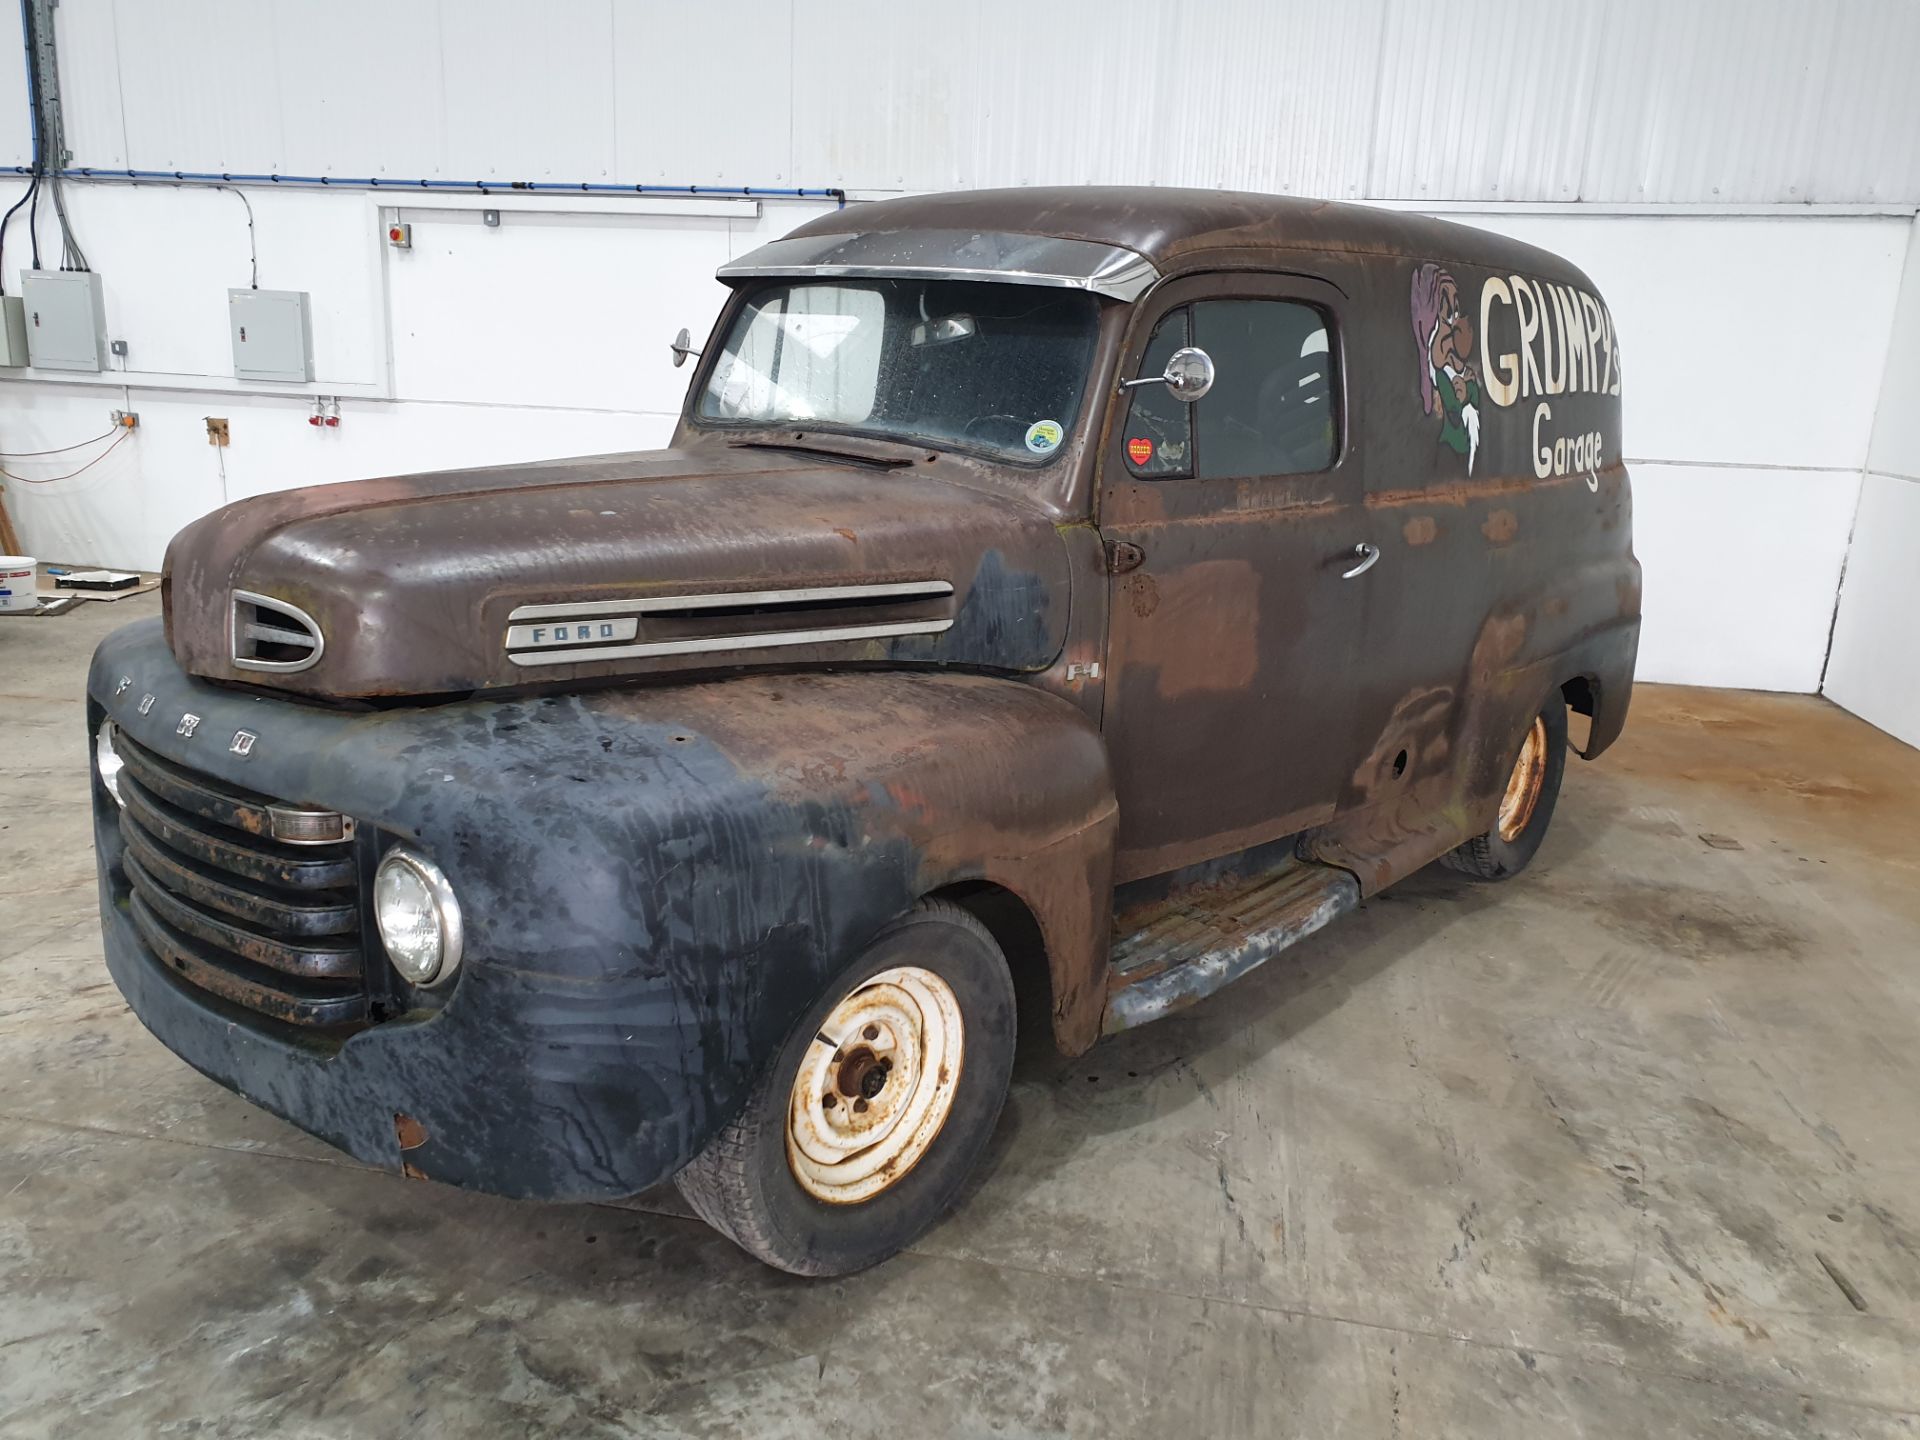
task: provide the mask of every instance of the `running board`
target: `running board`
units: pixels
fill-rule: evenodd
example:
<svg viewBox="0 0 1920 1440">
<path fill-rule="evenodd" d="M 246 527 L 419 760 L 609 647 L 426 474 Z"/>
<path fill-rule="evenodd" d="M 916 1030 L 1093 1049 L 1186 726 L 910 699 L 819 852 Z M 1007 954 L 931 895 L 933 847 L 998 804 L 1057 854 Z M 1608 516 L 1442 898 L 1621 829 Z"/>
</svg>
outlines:
<svg viewBox="0 0 1920 1440">
<path fill-rule="evenodd" d="M 1359 904 L 1358 881 L 1346 870 L 1288 857 L 1272 868 L 1240 879 L 1229 887 L 1198 888 L 1156 910 L 1137 928 L 1115 938 L 1112 946 L 1110 990 L 1103 1028 L 1109 1035 L 1160 1018 L 1217 991 Z"/>
</svg>

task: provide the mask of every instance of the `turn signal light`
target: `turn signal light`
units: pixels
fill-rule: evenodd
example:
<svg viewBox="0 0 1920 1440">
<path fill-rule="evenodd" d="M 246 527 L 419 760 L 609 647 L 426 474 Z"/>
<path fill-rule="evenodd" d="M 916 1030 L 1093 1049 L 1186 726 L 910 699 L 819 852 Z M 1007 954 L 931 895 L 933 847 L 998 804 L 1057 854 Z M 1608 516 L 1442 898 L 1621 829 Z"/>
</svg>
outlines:
<svg viewBox="0 0 1920 1440">
<path fill-rule="evenodd" d="M 338 812 L 271 806 L 268 810 L 271 834 L 274 839 L 291 844 L 322 844 L 339 843 L 354 838 L 355 827 L 352 819 Z"/>
</svg>

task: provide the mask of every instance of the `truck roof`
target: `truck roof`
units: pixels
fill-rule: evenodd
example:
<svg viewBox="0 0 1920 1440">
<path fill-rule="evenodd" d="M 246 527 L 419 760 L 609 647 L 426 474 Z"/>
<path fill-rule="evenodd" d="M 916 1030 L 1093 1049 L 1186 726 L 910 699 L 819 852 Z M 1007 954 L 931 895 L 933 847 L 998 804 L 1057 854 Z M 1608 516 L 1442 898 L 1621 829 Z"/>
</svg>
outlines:
<svg viewBox="0 0 1920 1440">
<path fill-rule="evenodd" d="M 1246 266 L 1252 252 L 1372 255 L 1451 261 L 1593 286 L 1581 270 L 1553 253 L 1497 234 L 1420 215 L 1363 205 L 1250 192 L 1149 186 L 1068 186 L 1003 188 L 940 193 L 850 205 L 795 229 L 792 238 L 934 230 L 1041 236 L 1118 247 L 1144 257 L 1163 276 L 1197 269 Z"/>
</svg>

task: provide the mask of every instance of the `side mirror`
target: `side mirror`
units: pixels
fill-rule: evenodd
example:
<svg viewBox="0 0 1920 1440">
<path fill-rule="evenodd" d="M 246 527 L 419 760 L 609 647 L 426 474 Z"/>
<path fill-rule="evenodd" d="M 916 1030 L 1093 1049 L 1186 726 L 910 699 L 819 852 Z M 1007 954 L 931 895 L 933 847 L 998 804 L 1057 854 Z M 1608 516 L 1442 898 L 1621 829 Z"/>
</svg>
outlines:
<svg viewBox="0 0 1920 1440">
<path fill-rule="evenodd" d="M 690 356 L 697 357 L 702 353 L 691 348 L 689 330 L 683 326 L 670 346 L 673 357 L 674 368 L 681 368 Z"/>
<path fill-rule="evenodd" d="M 1125 390 L 1163 383 L 1175 398 L 1190 404 L 1206 395 L 1214 383 L 1216 371 L 1211 357 L 1201 348 L 1188 346 L 1178 349 L 1170 356 L 1164 374 L 1122 381 L 1120 388 Z"/>
</svg>

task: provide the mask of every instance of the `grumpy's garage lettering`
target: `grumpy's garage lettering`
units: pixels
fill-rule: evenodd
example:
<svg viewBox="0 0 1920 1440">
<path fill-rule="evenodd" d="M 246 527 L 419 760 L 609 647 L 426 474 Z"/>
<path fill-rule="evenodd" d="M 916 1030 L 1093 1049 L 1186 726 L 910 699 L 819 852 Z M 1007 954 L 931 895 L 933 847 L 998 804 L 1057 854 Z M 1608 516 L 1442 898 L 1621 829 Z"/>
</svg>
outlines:
<svg viewBox="0 0 1920 1440">
<path fill-rule="evenodd" d="M 1440 421 L 1439 444 L 1463 456 L 1470 475 L 1482 441 L 1483 405 L 1494 406 L 1494 413 L 1531 403 L 1529 458 L 1536 478 L 1581 474 L 1595 490 L 1608 439 L 1589 424 L 1575 428 L 1556 418 L 1551 397 L 1620 395 L 1620 357 L 1610 312 L 1599 297 L 1577 286 L 1546 282 L 1518 274 L 1492 275 L 1481 282 L 1477 315 L 1462 301 L 1458 282 L 1448 270 L 1432 262 L 1414 266 L 1411 288 L 1411 321 L 1416 343 L 1423 410 Z M 1574 406 L 1576 419 L 1588 407 Z"/>
</svg>

